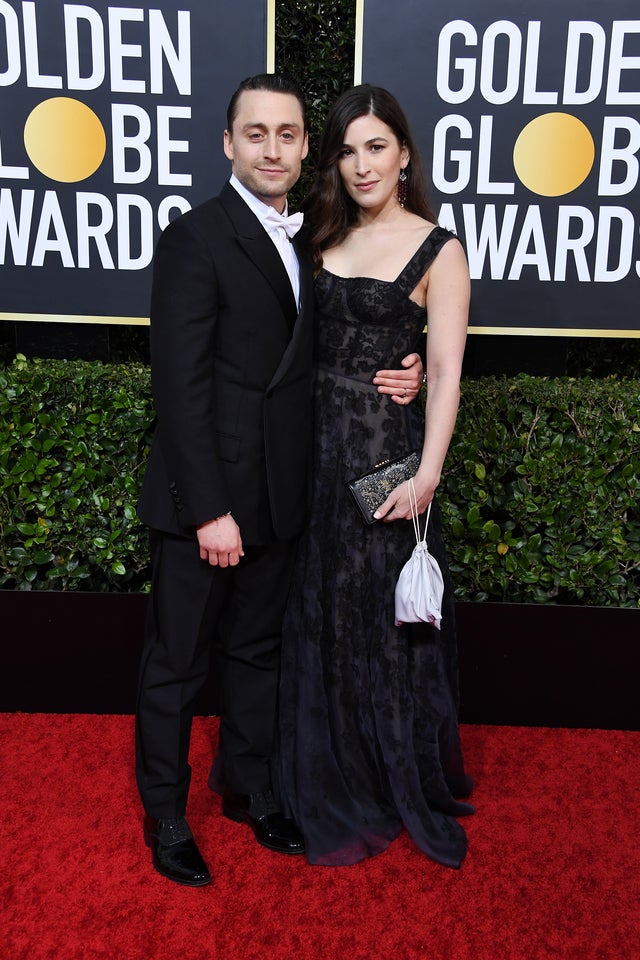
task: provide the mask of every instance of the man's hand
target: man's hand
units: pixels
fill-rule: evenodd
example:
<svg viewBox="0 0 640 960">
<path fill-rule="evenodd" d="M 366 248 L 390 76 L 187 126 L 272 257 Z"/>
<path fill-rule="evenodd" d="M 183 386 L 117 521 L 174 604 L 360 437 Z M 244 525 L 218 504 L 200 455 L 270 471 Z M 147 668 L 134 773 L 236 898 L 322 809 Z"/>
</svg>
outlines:
<svg viewBox="0 0 640 960">
<path fill-rule="evenodd" d="M 417 353 L 413 353 L 401 360 L 404 370 L 381 370 L 377 372 L 373 380 L 374 384 L 378 385 L 378 392 L 390 395 L 393 402 L 402 405 L 410 403 L 417 395 L 423 382 L 423 376 L 424 368 L 420 357 Z"/>
<path fill-rule="evenodd" d="M 238 565 L 240 558 L 244 555 L 239 527 L 229 513 L 228 515 L 203 523 L 197 529 L 197 534 L 200 550 L 200 557 L 211 565 L 224 568 Z"/>
</svg>

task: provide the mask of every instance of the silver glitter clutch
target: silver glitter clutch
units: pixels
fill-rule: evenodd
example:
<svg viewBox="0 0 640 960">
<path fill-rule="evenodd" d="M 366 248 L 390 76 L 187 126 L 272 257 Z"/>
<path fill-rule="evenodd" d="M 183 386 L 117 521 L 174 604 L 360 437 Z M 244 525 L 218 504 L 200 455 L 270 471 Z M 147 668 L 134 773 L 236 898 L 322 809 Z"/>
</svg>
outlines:
<svg viewBox="0 0 640 960">
<path fill-rule="evenodd" d="M 420 463 L 420 457 L 415 452 L 408 455 L 384 461 L 376 465 L 367 473 L 356 479 L 349 481 L 346 485 L 354 500 L 360 512 L 365 523 L 370 524 L 376 522 L 373 515 L 378 508 L 386 499 L 393 489 L 401 483 L 415 475 Z"/>
</svg>

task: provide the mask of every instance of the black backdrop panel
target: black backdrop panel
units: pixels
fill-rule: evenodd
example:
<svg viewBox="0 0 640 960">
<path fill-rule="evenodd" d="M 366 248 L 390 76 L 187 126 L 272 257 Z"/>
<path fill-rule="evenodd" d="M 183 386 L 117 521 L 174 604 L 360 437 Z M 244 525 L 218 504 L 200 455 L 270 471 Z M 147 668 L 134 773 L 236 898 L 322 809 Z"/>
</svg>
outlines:
<svg viewBox="0 0 640 960">
<path fill-rule="evenodd" d="M 171 218 L 218 191 L 230 169 L 221 149 L 226 103 L 242 77 L 264 71 L 267 60 L 267 0 L 176 2 L 172 0 L 118 0 L 118 4 L 22 3 L 12 0 L 0 6 L 0 317 L 61 316 L 128 318 L 147 317 L 151 259 L 158 234 Z"/>
<path fill-rule="evenodd" d="M 363 0 L 362 80 L 389 88 L 400 100 L 417 135 L 426 170 L 433 176 L 435 206 L 443 224 L 454 228 L 466 246 L 473 281 L 472 332 L 639 336 L 640 210 L 639 170 L 640 138 L 640 21 L 635 0 L 562 0 L 531 0 L 527 4 L 510 0 L 453 0 L 447 4 L 418 0 L 395 0 L 392 10 L 384 0 Z"/>
</svg>

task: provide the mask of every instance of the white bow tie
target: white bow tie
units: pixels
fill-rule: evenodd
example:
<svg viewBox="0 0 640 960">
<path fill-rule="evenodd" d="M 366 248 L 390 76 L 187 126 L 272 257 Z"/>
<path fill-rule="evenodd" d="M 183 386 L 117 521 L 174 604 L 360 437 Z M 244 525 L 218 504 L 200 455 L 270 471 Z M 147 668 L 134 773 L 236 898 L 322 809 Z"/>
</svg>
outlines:
<svg viewBox="0 0 640 960">
<path fill-rule="evenodd" d="M 273 227 L 278 227 L 282 228 L 290 240 L 299 231 L 303 223 L 303 213 L 299 212 L 286 217 L 280 214 L 273 207 L 263 219 L 263 223 L 267 229 Z"/>
</svg>

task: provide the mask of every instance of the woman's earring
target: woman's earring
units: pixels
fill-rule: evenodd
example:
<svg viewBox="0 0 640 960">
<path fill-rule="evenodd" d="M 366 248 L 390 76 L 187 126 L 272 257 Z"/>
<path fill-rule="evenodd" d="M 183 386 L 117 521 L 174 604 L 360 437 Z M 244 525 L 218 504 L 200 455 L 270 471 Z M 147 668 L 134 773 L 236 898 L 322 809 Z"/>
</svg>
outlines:
<svg viewBox="0 0 640 960">
<path fill-rule="evenodd" d="M 407 175 L 404 169 L 401 169 L 397 187 L 397 199 L 401 207 L 404 207 L 407 197 Z"/>
</svg>

